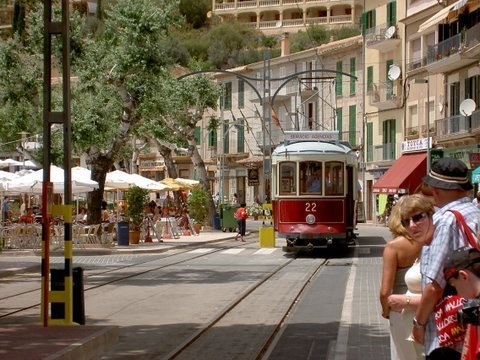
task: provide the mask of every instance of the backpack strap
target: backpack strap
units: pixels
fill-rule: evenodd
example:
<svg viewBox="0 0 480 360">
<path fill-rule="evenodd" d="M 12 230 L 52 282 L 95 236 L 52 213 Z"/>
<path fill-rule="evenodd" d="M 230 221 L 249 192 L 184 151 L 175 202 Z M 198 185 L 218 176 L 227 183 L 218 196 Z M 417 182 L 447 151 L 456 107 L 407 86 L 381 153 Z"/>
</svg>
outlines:
<svg viewBox="0 0 480 360">
<path fill-rule="evenodd" d="M 465 236 L 463 240 L 467 239 L 471 247 L 480 250 L 480 248 L 478 244 L 478 241 L 466 223 L 464 218 L 462 214 L 458 211 L 456 210 L 447 210 L 454 214 L 456 218 L 457 222 L 462 229 Z"/>
</svg>

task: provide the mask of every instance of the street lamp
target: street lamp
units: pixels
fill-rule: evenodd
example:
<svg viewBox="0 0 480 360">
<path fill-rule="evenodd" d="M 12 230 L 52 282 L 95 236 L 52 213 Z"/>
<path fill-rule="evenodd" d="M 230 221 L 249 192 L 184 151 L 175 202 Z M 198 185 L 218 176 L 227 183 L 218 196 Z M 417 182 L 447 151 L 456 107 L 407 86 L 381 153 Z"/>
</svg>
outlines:
<svg viewBox="0 0 480 360">
<path fill-rule="evenodd" d="M 428 175 L 430 171 L 431 162 L 430 149 L 431 149 L 430 138 L 430 116 L 429 95 L 429 80 L 427 79 L 415 79 L 415 83 L 427 84 L 427 90 L 426 111 L 426 117 L 427 139 L 427 165 L 426 170 Z"/>
</svg>

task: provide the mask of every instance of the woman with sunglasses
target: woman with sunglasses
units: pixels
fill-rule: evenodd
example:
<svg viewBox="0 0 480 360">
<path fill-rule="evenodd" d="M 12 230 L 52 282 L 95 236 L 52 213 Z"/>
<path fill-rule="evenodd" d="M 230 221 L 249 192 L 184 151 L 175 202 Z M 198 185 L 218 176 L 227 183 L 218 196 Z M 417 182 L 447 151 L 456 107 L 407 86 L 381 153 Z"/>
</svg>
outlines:
<svg viewBox="0 0 480 360">
<path fill-rule="evenodd" d="M 406 340 L 410 336 L 411 325 L 415 309 L 420 299 L 420 272 L 418 266 L 414 267 L 423 244 L 421 238 L 429 237 L 426 224 L 431 223 L 431 214 L 433 214 L 433 205 L 431 200 L 423 195 L 402 196 L 393 208 L 388 223 L 390 230 L 395 238 L 386 244 L 383 256 L 383 271 L 380 295 L 380 300 L 382 307 L 382 316 L 390 320 L 391 342 L 391 359 L 423 359 L 421 346 L 416 348 L 414 343 Z"/>
</svg>

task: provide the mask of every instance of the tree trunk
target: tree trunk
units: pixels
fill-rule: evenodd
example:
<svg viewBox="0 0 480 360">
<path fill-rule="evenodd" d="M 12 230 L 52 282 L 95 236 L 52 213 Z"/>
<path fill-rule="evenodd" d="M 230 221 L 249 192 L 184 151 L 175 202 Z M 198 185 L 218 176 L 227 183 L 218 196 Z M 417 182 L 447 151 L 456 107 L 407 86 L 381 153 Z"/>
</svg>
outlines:
<svg viewBox="0 0 480 360">
<path fill-rule="evenodd" d="M 209 195 L 209 201 L 208 214 L 209 212 L 208 220 L 208 224 L 213 227 L 214 225 L 214 217 L 216 213 L 215 205 L 209 184 L 207 178 L 207 173 L 204 162 L 197 148 L 195 138 L 191 139 L 190 136 L 188 140 L 189 146 L 189 152 L 191 153 L 193 165 L 197 172 L 201 186 Z"/>
<path fill-rule="evenodd" d="M 105 186 L 106 175 L 110 170 L 114 162 L 104 157 L 98 157 L 90 160 L 91 172 L 91 178 L 99 183 L 99 188 L 89 193 L 88 192 L 87 201 L 88 210 L 87 223 L 90 224 L 96 224 L 101 223 L 102 213 L 101 204 L 103 199 L 103 195 Z"/>
</svg>

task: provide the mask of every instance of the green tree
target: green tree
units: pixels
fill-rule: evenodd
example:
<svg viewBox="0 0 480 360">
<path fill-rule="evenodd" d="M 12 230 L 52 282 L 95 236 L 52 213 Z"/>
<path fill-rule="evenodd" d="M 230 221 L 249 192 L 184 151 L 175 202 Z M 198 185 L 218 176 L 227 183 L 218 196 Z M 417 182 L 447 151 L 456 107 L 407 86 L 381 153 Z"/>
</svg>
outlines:
<svg viewBox="0 0 480 360">
<path fill-rule="evenodd" d="M 195 29 L 202 27 L 206 24 L 207 18 L 207 14 L 211 9 L 211 0 L 180 0 L 179 5 L 179 9 L 181 14 L 185 16 L 187 23 L 191 25 Z"/>
<path fill-rule="evenodd" d="M 162 155 L 167 156 L 165 159 L 167 167 L 171 166 L 167 162 L 169 158 L 168 152 L 173 151 L 180 138 L 185 139 L 188 147 L 188 151 L 202 187 L 205 191 L 210 192 L 205 164 L 198 150 L 195 135 L 195 128 L 204 118 L 206 110 L 210 108 L 216 108 L 221 90 L 210 78 L 199 75 L 187 77 L 181 80 L 173 77 L 165 77 L 162 84 L 163 88 L 157 95 L 156 100 L 151 102 L 153 106 L 150 110 L 149 116 L 146 115 L 140 131 L 144 136 L 150 136 L 156 139 L 162 139 L 163 150 Z M 215 213 L 214 199 L 210 195 L 209 214 L 212 220 Z M 168 175 L 173 176 L 170 170 Z"/>
</svg>

